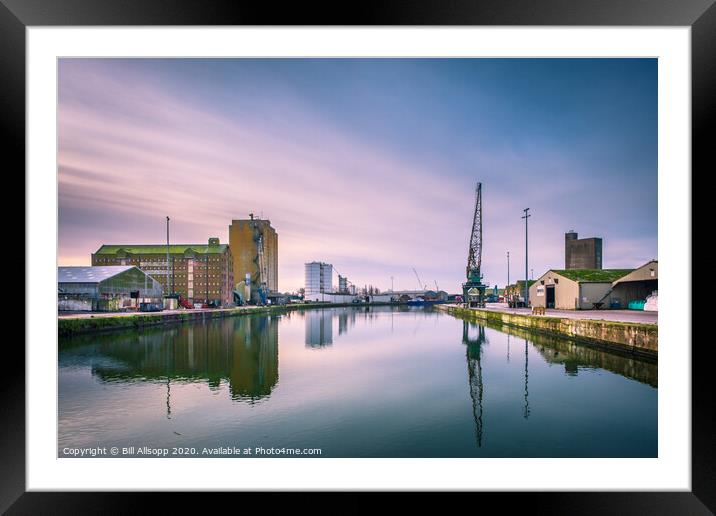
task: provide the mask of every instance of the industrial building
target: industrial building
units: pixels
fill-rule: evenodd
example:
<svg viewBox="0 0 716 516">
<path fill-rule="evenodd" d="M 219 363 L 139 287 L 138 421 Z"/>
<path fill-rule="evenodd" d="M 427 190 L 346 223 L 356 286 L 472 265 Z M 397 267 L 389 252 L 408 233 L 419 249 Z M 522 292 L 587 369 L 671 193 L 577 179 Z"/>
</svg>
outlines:
<svg viewBox="0 0 716 516">
<path fill-rule="evenodd" d="M 346 294 L 350 293 L 349 290 L 347 277 L 339 275 L 338 276 L 338 289 L 339 293 Z"/>
<path fill-rule="evenodd" d="M 320 262 L 310 262 L 305 264 L 305 286 L 304 299 L 307 301 L 325 301 L 325 294 L 331 294 L 333 290 L 332 282 L 333 268 L 331 264 Z"/>
<path fill-rule="evenodd" d="M 632 272 L 634 269 L 568 269 L 554 270 L 548 271 L 538 278 L 529 288 L 529 298 L 531 306 L 561 309 L 588 309 L 618 307 L 613 305 L 611 301 L 616 301 L 616 297 L 612 297 L 612 289 L 614 282 Z"/>
<path fill-rule="evenodd" d="M 116 311 L 125 308 L 138 308 L 140 303 L 161 303 L 163 291 L 161 284 L 155 279 L 135 266 L 129 265 L 110 266 L 78 266 L 58 267 L 58 311 Z"/>
<path fill-rule="evenodd" d="M 630 305 L 635 304 L 645 310 L 658 311 L 657 299 L 658 293 L 658 260 L 652 260 L 613 282 L 611 295 L 613 299 L 618 300 L 623 308 L 630 308 Z"/>
<path fill-rule="evenodd" d="M 253 292 L 263 284 L 269 291 L 274 292 L 278 291 L 278 235 L 269 220 L 260 219 L 251 214 L 249 219 L 237 220 L 232 220 L 229 230 L 229 246 L 233 260 L 233 276 L 236 282 L 244 281 L 248 273 Z"/>
<path fill-rule="evenodd" d="M 578 239 L 578 234 L 572 230 L 565 234 L 565 269 L 602 269 L 602 239 L 598 237 Z"/>
<path fill-rule="evenodd" d="M 165 294 L 179 294 L 192 303 L 212 303 L 226 306 L 232 303 L 233 279 L 232 256 L 229 244 L 221 244 L 218 238 L 209 238 L 207 244 L 135 245 L 102 245 L 92 256 L 92 266 L 122 265 L 135 266 L 158 280 L 164 289 Z"/>
</svg>

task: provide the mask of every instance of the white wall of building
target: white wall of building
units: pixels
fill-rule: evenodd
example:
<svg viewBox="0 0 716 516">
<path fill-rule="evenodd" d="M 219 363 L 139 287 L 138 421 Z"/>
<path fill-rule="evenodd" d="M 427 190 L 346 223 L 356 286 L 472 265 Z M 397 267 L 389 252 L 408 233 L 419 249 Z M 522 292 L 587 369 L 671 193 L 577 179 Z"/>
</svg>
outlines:
<svg viewBox="0 0 716 516">
<path fill-rule="evenodd" d="M 348 294 L 326 293 L 310 293 L 306 292 L 304 296 L 305 301 L 323 302 L 330 303 L 351 303 L 356 296 Z"/>
</svg>

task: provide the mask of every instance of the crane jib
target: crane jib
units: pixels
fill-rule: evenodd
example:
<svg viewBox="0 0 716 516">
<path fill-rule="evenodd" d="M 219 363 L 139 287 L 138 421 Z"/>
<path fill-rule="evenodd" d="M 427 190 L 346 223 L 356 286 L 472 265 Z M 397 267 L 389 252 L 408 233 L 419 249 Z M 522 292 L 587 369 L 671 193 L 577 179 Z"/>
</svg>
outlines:
<svg viewBox="0 0 716 516">
<path fill-rule="evenodd" d="M 466 270 L 467 282 L 463 284 L 463 301 L 466 306 L 480 307 L 484 306 L 484 296 L 485 286 L 481 282 L 482 277 L 481 270 L 482 241 L 482 206 L 481 183 L 477 182 L 475 192 L 475 206 L 471 233 L 468 253 L 468 257 Z"/>
</svg>

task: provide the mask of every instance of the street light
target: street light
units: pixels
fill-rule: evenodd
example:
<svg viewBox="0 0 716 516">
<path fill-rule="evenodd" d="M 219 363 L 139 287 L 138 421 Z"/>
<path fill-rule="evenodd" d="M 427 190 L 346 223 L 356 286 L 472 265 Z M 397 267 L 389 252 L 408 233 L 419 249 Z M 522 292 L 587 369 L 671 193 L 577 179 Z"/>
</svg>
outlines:
<svg viewBox="0 0 716 516">
<path fill-rule="evenodd" d="M 531 215 L 528 213 L 531 208 L 527 208 L 523 210 L 525 214 L 521 217 L 525 220 L 525 294 L 524 299 L 525 303 L 525 307 L 529 307 L 529 289 L 528 266 L 528 219 Z"/>
<path fill-rule="evenodd" d="M 509 261 L 510 255 L 509 251 L 507 251 L 507 284 L 509 287 L 510 281 L 510 263 Z"/>
<path fill-rule="evenodd" d="M 167 291 L 170 295 L 170 267 L 169 262 L 170 264 L 169 256 L 170 258 L 169 235 L 169 223 L 170 219 L 169 216 L 166 216 L 166 231 L 167 235 L 166 254 L 167 261 L 166 266 L 167 273 L 166 274 L 166 281 Z"/>
</svg>

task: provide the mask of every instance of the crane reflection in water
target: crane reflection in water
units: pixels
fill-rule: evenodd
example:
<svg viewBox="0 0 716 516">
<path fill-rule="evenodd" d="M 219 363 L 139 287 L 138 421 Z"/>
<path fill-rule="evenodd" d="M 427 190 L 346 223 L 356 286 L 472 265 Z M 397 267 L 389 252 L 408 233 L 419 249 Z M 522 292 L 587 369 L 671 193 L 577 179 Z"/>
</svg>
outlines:
<svg viewBox="0 0 716 516">
<path fill-rule="evenodd" d="M 485 334 L 484 326 L 463 320 L 463 343 L 466 347 L 466 354 L 470 392 L 473 408 L 473 417 L 475 425 L 476 442 L 478 447 L 482 447 L 484 427 L 484 415 L 483 411 L 484 389 L 482 362 L 483 345 L 488 343 Z M 529 341 L 525 339 L 524 382 L 524 397 L 523 418 L 528 419 L 530 414 L 528 382 L 529 371 L 528 364 Z M 507 358 L 509 363 L 509 333 L 506 345 L 508 345 Z"/>
<path fill-rule="evenodd" d="M 466 347 L 470 393 L 472 399 L 473 411 L 473 416 L 475 424 L 476 442 L 478 447 L 482 447 L 483 429 L 483 402 L 484 388 L 482 374 L 482 367 L 481 363 L 482 347 L 486 342 L 485 331 L 484 326 L 480 325 L 472 324 L 467 321 L 463 321 L 463 343 Z M 471 329 L 477 329 L 477 335 L 471 336 Z"/>
</svg>

